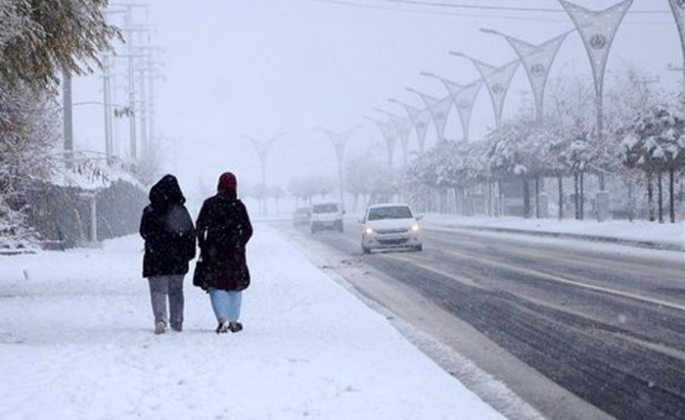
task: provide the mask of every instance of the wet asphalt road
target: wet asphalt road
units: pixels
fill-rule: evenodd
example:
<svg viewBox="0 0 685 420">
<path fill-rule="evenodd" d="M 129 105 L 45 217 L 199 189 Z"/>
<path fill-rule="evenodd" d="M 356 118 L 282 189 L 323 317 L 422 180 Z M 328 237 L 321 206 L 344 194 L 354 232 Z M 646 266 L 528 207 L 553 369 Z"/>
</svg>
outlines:
<svg viewBox="0 0 685 420">
<path fill-rule="evenodd" d="M 467 323 L 511 354 L 557 384 L 613 417 L 621 419 L 685 419 L 685 253 L 646 250 L 555 239 L 533 239 L 518 235 L 485 233 L 463 230 L 425 232 L 423 252 L 382 252 L 362 256 L 357 229 L 348 225 L 345 234 L 333 233 L 309 234 L 307 230 L 281 224 L 279 228 L 296 237 L 303 244 L 312 241 L 340 252 L 402 284 L 413 288 L 425 298 Z"/>
</svg>

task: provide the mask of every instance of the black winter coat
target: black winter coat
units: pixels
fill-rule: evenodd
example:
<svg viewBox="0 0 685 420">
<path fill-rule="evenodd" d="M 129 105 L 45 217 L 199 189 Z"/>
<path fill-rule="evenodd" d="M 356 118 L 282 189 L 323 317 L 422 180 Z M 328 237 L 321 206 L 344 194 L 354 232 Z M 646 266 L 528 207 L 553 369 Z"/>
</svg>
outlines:
<svg viewBox="0 0 685 420">
<path fill-rule="evenodd" d="M 254 232 L 245 205 L 238 199 L 226 195 L 218 194 L 204 201 L 196 223 L 198 235 L 198 244 L 200 248 L 200 258 L 197 265 L 193 284 L 205 290 L 210 287 L 230 291 L 238 291 L 246 289 L 250 282 L 250 275 L 246 259 L 246 245 Z"/>
<path fill-rule="evenodd" d="M 176 178 L 171 175 L 167 175 L 151 188 L 149 196 L 151 202 L 143 211 L 139 231 L 145 242 L 145 251 L 143 261 L 143 277 L 151 277 L 165 275 L 175 275 L 186 274 L 189 269 L 189 261 L 195 257 L 196 249 L 196 233 L 192 219 L 184 205 L 185 199 L 182 194 Z"/>
</svg>

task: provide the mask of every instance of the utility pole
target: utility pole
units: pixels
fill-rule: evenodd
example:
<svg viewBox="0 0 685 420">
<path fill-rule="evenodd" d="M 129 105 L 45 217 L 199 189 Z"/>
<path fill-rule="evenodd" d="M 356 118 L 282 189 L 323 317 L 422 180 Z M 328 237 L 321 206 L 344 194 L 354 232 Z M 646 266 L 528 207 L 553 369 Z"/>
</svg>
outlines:
<svg viewBox="0 0 685 420">
<path fill-rule="evenodd" d="M 128 88 L 128 101 L 131 114 L 129 118 L 129 142 L 130 140 L 129 150 L 130 158 L 135 160 L 137 157 L 136 121 L 135 93 L 134 64 L 134 60 L 132 52 L 134 39 L 132 35 L 132 15 L 133 5 L 127 5 L 127 11 L 125 15 L 125 26 L 124 30 L 127 31 L 128 61 L 128 74 L 127 78 Z"/>
<path fill-rule="evenodd" d="M 120 7 L 124 9 L 124 24 L 123 31 L 127 34 L 126 38 L 128 63 L 127 79 L 129 118 L 129 139 L 130 143 L 129 150 L 130 157 L 134 160 L 138 158 L 136 115 L 136 99 L 135 76 L 134 67 L 136 54 L 134 54 L 134 47 L 135 41 L 133 33 L 142 30 L 133 25 L 133 11 L 137 8 L 143 8 L 147 13 L 148 5 L 139 3 L 112 3 L 111 6 L 115 8 Z"/>
<path fill-rule="evenodd" d="M 71 167 L 73 160 L 73 152 L 74 148 L 73 139 L 73 126 L 72 103 L 72 80 L 69 70 L 63 69 L 63 118 L 64 156 L 66 167 Z"/>
<path fill-rule="evenodd" d="M 161 77 L 153 73 L 146 77 L 148 81 L 149 85 L 148 93 L 149 95 L 149 139 L 151 145 L 156 145 L 156 138 L 155 115 L 156 108 L 155 105 L 155 80 L 161 78 Z"/>
<path fill-rule="evenodd" d="M 112 159 L 114 152 L 112 133 L 112 113 L 111 86 L 110 61 L 108 56 L 103 56 L 103 100 L 104 106 L 103 110 L 104 118 L 105 144 L 105 149 L 106 161 L 108 165 L 112 163 Z"/>
<path fill-rule="evenodd" d="M 135 47 L 136 51 L 141 52 L 135 55 L 140 56 L 142 61 L 136 69 L 139 76 L 139 98 L 140 108 L 139 112 L 141 125 L 140 129 L 141 141 L 141 146 L 144 153 L 150 152 L 149 148 L 155 146 L 154 129 L 154 118 L 153 114 L 154 110 L 154 79 L 159 77 L 157 73 L 158 68 L 156 66 L 162 62 L 153 60 L 156 56 L 160 55 L 163 50 L 161 47 L 149 45 Z"/>
</svg>

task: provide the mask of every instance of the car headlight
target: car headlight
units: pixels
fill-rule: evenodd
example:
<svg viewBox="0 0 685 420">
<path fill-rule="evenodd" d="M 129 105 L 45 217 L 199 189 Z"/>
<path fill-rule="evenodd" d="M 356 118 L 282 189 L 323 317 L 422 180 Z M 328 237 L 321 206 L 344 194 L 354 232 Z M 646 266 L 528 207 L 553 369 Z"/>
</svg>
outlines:
<svg viewBox="0 0 685 420">
<path fill-rule="evenodd" d="M 374 234 L 374 230 L 370 227 L 366 227 L 365 229 L 365 233 L 369 235 L 370 235 Z"/>
<path fill-rule="evenodd" d="M 411 226 L 411 230 L 414 232 L 418 232 L 420 229 L 420 228 L 419 224 L 414 224 Z"/>
</svg>

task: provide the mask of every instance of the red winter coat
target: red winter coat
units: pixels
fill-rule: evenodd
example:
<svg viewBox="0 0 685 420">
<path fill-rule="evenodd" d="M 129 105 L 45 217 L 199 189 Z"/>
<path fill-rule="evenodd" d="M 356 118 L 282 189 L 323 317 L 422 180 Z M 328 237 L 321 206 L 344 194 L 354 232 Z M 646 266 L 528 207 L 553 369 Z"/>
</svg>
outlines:
<svg viewBox="0 0 685 420">
<path fill-rule="evenodd" d="M 221 189 L 221 183 L 219 193 L 203 202 L 196 224 L 200 254 L 193 281 L 194 285 L 200 287 L 205 290 L 210 287 L 230 291 L 238 291 L 246 289 L 251 281 L 246 259 L 246 245 L 254 232 L 245 205 L 235 197 L 235 184 L 231 193 Z"/>
</svg>

